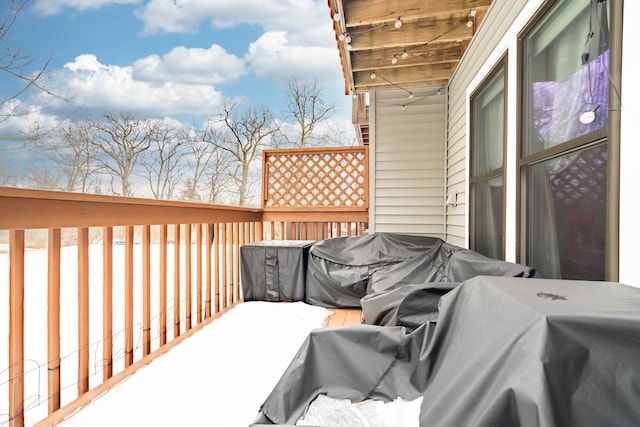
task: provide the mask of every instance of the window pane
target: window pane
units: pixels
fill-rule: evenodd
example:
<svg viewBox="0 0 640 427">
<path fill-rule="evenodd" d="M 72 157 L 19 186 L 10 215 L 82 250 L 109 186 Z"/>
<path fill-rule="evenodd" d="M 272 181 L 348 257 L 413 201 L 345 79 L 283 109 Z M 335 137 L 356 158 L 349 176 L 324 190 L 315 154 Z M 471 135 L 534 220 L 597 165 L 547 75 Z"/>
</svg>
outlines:
<svg viewBox="0 0 640 427">
<path fill-rule="evenodd" d="M 505 104 L 504 87 L 504 68 L 501 68 L 472 100 L 472 157 L 473 161 L 471 174 L 475 176 L 503 167 L 504 135 L 504 108 Z"/>
<path fill-rule="evenodd" d="M 498 176 L 488 180 L 477 182 L 472 187 L 474 203 L 473 204 L 474 209 L 473 216 L 474 220 L 473 229 L 474 238 L 473 249 L 478 252 L 492 258 L 499 259 L 503 259 L 503 176 Z"/>
<path fill-rule="evenodd" d="M 607 2 L 598 2 L 587 0 L 560 1 L 523 41 L 524 64 L 523 83 L 523 155 L 529 155 L 576 138 L 605 127 L 608 120 L 608 69 L 609 55 Z M 585 114 L 595 111 L 595 117 Z"/>
<path fill-rule="evenodd" d="M 549 278 L 596 280 L 605 280 L 605 224 L 606 202 L 607 143 L 595 146 L 527 167 L 527 191 L 528 197 L 526 209 L 527 225 L 527 264 L 539 270 L 544 277 Z"/>
</svg>

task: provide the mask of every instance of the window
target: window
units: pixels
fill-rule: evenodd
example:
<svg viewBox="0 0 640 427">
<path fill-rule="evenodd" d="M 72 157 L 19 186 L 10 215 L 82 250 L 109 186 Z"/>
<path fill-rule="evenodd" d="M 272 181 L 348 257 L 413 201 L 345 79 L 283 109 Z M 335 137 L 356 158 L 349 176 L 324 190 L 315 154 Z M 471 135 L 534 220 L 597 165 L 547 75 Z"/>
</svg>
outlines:
<svg viewBox="0 0 640 427">
<path fill-rule="evenodd" d="M 495 259 L 504 259 L 504 159 L 505 135 L 505 61 L 503 60 L 471 98 L 471 166 L 470 189 L 471 214 L 470 243 L 471 249 Z"/>
<path fill-rule="evenodd" d="M 605 258 L 608 142 L 607 138 L 609 86 L 609 42 L 608 2 L 600 0 L 564 0 L 557 2 L 522 39 L 522 110 L 520 158 L 521 200 L 523 225 L 521 226 L 523 262 L 538 269 L 544 277 L 570 279 L 605 280 Z"/>
</svg>

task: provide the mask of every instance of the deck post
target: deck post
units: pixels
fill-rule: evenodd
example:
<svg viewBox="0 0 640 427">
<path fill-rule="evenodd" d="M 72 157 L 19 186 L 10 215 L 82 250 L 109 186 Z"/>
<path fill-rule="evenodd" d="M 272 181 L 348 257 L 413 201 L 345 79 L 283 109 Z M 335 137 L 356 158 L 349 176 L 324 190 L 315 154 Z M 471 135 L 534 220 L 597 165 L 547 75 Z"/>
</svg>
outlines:
<svg viewBox="0 0 640 427">
<path fill-rule="evenodd" d="M 60 367 L 61 363 L 60 354 L 60 261 L 61 239 L 61 229 L 48 229 L 48 302 L 47 306 L 48 316 L 48 397 L 48 413 L 50 414 L 59 409 L 61 404 L 60 391 Z"/>
<path fill-rule="evenodd" d="M 10 230 L 10 284 L 9 295 L 10 313 L 9 320 L 10 324 L 9 330 L 9 427 L 24 427 L 24 421 L 24 239 L 25 234 L 24 230 Z"/>
</svg>

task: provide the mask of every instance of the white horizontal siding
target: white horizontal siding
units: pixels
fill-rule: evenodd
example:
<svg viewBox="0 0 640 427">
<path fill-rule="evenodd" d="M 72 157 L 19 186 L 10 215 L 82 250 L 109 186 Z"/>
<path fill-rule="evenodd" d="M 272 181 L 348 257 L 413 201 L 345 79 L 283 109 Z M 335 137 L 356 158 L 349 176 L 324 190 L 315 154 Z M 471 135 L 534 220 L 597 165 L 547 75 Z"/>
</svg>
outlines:
<svg viewBox="0 0 640 427">
<path fill-rule="evenodd" d="M 445 239 L 450 243 L 462 246 L 467 246 L 467 208 L 466 204 L 467 178 L 467 134 L 468 120 L 467 113 L 468 93 L 472 80 L 477 79 L 481 69 L 487 69 L 487 62 L 499 47 L 499 45 L 520 13 L 527 4 L 527 0 L 494 0 L 478 31 L 451 79 L 448 89 L 449 97 L 449 108 L 447 122 L 448 137 L 446 150 L 447 166 L 446 174 L 447 180 L 447 194 L 454 192 L 458 193 L 458 206 L 447 209 L 446 218 L 447 225 Z"/>
<path fill-rule="evenodd" d="M 432 89 L 422 91 L 415 90 L 413 104 L 405 91 L 394 91 L 376 92 L 372 98 L 373 117 L 371 143 L 373 172 L 372 179 L 372 210 L 370 229 L 374 231 L 426 235 L 444 238 L 444 200 L 445 126 L 446 112 L 444 95 L 425 96 L 431 93 Z"/>
</svg>

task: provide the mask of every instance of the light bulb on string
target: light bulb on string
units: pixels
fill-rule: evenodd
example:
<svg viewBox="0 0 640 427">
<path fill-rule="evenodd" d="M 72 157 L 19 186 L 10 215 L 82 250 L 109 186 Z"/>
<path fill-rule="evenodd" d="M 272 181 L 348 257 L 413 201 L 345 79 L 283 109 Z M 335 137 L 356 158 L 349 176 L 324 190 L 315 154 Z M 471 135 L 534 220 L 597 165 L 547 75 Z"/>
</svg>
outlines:
<svg viewBox="0 0 640 427">
<path fill-rule="evenodd" d="M 412 92 L 409 92 L 409 100 L 413 100 L 414 98 L 414 96 Z"/>
<path fill-rule="evenodd" d="M 409 56 L 408 52 L 406 50 L 404 51 L 403 51 L 402 55 L 402 59 L 407 59 Z"/>
<path fill-rule="evenodd" d="M 373 72 L 370 74 L 370 78 L 373 80 L 377 79 L 376 78 L 376 74 L 377 73 Z"/>
<path fill-rule="evenodd" d="M 398 59 L 396 55 L 394 55 L 391 60 L 391 62 L 394 66 L 395 65 L 398 63 Z"/>
<path fill-rule="evenodd" d="M 396 29 L 400 29 L 402 27 L 403 23 L 404 22 L 402 22 L 400 17 L 398 17 L 397 20 L 396 20 L 394 25 Z"/>
<path fill-rule="evenodd" d="M 345 39 L 345 34 L 343 33 L 342 32 L 339 36 L 339 40 L 342 41 L 346 40 Z"/>
<path fill-rule="evenodd" d="M 341 18 L 340 13 L 338 12 L 336 12 L 333 17 L 334 21 L 339 22 Z"/>
</svg>

